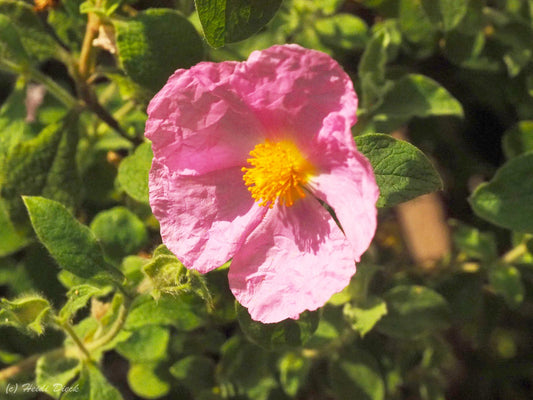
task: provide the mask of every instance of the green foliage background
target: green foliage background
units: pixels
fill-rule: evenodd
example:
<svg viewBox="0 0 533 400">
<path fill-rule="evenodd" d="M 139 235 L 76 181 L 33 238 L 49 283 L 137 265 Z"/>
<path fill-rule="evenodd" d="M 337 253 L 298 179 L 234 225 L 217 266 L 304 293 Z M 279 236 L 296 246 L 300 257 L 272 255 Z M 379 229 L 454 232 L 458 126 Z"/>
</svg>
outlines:
<svg viewBox="0 0 533 400">
<path fill-rule="evenodd" d="M 532 399 L 533 388 L 533 0 L 76 0 L 42 1 L 0 0 L 0 359 L 0 399 L 114 400 L 119 399 L 360 399 L 364 400 L 405 399 Z M 161 243 L 158 224 L 149 208 L 147 180 L 153 152 L 143 136 L 147 103 L 174 70 L 189 67 L 202 60 L 245 60 L 251 51 L 283 43 L 296 43 L 331 54 L 353 79 L 359 98 L 358 122 L 353 131 L 358 147 L 373 164 L 380 189 L 380 228 L 350 285 L 320 310 L 277 324 L 265 325 L 251 320 L 246 310 L 235 303 L 227 285 L 227 264 L 204 276 L 188 270 Z M 449 253 L 429 266 L 413 262 L 394 206 L 438 189 L 445 205 L 453 243 Z M 410 142 L 399 140 L 391 132 L 408 132 Z M 41 393 L 22 390 L 25 383 Z"/>
</svg>

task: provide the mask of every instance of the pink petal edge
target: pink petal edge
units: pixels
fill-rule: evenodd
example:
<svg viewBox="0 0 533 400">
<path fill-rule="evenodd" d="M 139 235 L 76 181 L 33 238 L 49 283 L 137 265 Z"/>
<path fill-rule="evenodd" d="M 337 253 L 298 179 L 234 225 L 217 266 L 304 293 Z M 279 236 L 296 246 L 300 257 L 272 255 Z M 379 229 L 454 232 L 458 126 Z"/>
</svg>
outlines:
<svg viewBox="0 0 533 400">
<path fill-rule="evenodd" d="M 355 272 L 355 263 L 353 259 L 351 246 L 333 220 L 316 199 L 308 197 L 297 202 L 291 208 L 276 206 L 267 212 L 264 219 L 248 237 L 233 259 L 228 276 L 231 289 L 236 298 L 243 306 L 247 307 L 252 319 L 266 323 L 278 322 L 288 318 L 297 319 L 304 310 L 315 310 L 325 304 L 331 296 L 346 287 Z"/>
</svg>

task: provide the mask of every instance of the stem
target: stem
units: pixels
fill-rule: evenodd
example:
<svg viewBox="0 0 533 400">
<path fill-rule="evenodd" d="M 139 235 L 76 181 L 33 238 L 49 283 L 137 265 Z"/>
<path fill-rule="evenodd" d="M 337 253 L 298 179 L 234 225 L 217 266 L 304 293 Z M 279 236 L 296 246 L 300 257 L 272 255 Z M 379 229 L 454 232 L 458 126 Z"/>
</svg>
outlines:
<svg viewBox="0 0 533 400">
<path fill-rule="evenodd" d="M 0 370 L 0 382 L 5 381 L 17 375 L 26 371 L 33 370 L 38 360 L 41 356 L 41 354 L 37 354 L 25 359 L 18 363 L 2 370 Z"/>
<path fill-rule="evenodd" d="M 99 103 L 97 98 L 89 83 L 90 78 L 94 71 L 96 62 L 96 56 L 95 49 L 93 45 L 93 40 L 97 37 L 100 25 L 100 18 L 95 13 L 89 13 L 85 34 L 82 45 L 80 57 L 77 72 L 77 85 L 80 96 L 85 102 L 89 110 L 93 111 L 99 118 L 113 129 L 120 135 L 134 144 L 139 144 L 140 141 L 129 137 L 119 124 L 107 110 Z M 101 1 L 97 0 L 95 5 L 98 7 Z"/>
<path fill-rule="evenodd" d="M 520 244 L 503 255 L 502 260 L 506 263 L 511 264 L 522 256 L 527 253 L 528 249 L 525 243 Z"/>
<path fill-rule="evenodd" d="M 37 362 L 40 358 L 45 356 L 48 357 L 57 358 L 65 356 L 66 357 L 72 357 L 78 353 L 77 348 L 72 347 L 68 348 L 57 348 L 46 352 L 33 355 L 25 359 L 14 365 L 5 368 L 0 371 L 0 382 L 8 380 L 19 374 L 34 370 Z"/>
<path fill-rule="evenodd" d="M 120 332 L 125 324 L 126 318 L 128 314 L 128 309 L 127 304 L 121 304 L 118 315 L 112 327 L 107 331 L 105 335 L 94 341 L 87 344 L 87 349 L 90 351 L 97 349 L 107 344 L 113 340 Z"/>
<path fill-rule="evenodd" d="M 71 338 L 79 349 L 82 352 L 86 359 L 90 360 L 91 356 L 88 350 L 75 332 L 72 326 L 67 322 L 61 322 L 60 325 Z"/>
<path fill-rule="evenodd" d="M 131 301 L 127 296 L 125 301 L 120 307 L 118 315 L 113 325 L 105 335 L 96 340 L 85 345 L 80 339 L 69 322 L 55 321 L 72 339 L 75 342 L 76 346 L 63 347 L 51 350 L 47 352 L 33 355 L 25 359 L 14 365 L 8 367 L 0 371 L 0 382 L 5 381 L 21 373 L 35 369 L 35 365 L 41 357 L 45 356 L 57 358 L 63 356 L 71 357 L 76 354 L 79 358 L 80 351 L 86 359 L 92 361 L 90 351 L 96 350 L 112 341 L 121 331 L 125 323 L 128 313 L 128 307 Z"/>
<path fill-rule="evenodd" d="M 95 61 L 95 56 L 93 44 L 93 40 L 97 37 L 100 23 L 98 16 L 93 13 L 88 13 L 88 21 L 82 45 L 78 70 L 79 74 L 79 78 L 85 82 L 93 72 Z"/>
<path fill-rule="evenodd" d="M 79 101 L 66 90 L 52 79 L 38 70 L 36 69 L 29 69 L 29 77 L 34 80 L 46 86 L 48 92 L 49 92 L 66 106 L 70 108 L 82 108 L 83 104 Z"/>
</svg>

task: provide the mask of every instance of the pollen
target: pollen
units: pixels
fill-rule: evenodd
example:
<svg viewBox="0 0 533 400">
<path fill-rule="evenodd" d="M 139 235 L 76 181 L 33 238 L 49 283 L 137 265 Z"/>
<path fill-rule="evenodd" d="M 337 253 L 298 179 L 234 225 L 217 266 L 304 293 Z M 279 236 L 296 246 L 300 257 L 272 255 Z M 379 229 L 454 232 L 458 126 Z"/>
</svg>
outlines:
<svg viewBox="0 0 533 400">
<path fill-rule="evenodd" d="M 255 146 L 253 150 L 248 154 L 252 157 L 246 160 L 250 167 L 242 167 L 244 181 L 253 198 L 260 202 L 259 206 L 267 206 L 271 209 L 278 198 L 281 205 L 292 206 L 296 200 L 305 197 L 304 187 L 308 180 L 314 174 L 314 167 L 304 156 L 296 145 L 288 140 L 274 141 L 268 140 Z"/>
</svg>

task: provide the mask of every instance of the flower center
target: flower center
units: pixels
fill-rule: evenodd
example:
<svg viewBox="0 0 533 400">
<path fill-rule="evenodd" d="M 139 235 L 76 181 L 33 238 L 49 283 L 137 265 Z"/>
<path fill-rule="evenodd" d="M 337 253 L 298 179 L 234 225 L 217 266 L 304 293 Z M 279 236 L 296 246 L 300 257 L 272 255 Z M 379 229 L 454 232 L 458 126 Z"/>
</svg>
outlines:
<svg viewBox="0 0 533 400">
<path fill-rule="evenodd" d="M 268 139 L 263 143 L 257 144 L 250 153 L 251 158 L 246 160 L 251 167 L 242 167 L 244 181 L 256 201 L 261 201 L 259 205 L 272 208 L 278 198 L 280 203 L 291 207 L 297 199 L 305 197 L 304 186 L 314 171 L 314 167 L 302 154 L 293 142 L 286 140 L 276 142 Z"/>
</svg>

